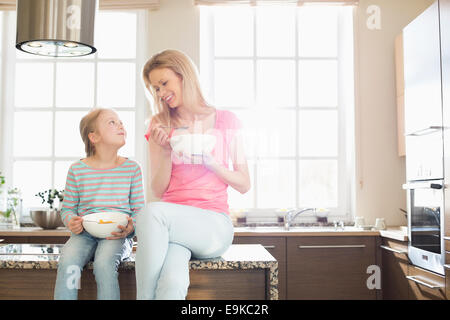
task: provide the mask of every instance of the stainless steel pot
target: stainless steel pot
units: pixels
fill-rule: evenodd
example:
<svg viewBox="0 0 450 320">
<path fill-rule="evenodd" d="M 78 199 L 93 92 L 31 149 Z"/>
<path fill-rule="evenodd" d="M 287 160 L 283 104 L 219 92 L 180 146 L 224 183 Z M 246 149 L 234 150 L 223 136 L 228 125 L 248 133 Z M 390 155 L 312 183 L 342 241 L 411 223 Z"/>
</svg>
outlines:
<svg viewBox="0 0 450 320">
<path fill-rule="evenodd" d="M 38 226 L 44 229 L 54 229 L 60 226 L 64 226 L 61 219 L 59 211 L 55 209 L 42 209 L 40 210 L 32 210 L 30 211 L 30 215 L 34 223 Z"/>
</svg>

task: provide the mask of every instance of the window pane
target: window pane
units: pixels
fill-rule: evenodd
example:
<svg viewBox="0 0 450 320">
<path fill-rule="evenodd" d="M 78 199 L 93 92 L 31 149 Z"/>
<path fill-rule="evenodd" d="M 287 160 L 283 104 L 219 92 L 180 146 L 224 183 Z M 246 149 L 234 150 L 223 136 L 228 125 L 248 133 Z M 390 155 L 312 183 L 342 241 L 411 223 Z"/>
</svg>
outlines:
<svg viewBox="0 0 450 320">
<path fill-rule="evenodd" d="M 258 56 L 274 56 L 278 57 L 293 56 L 295 55 L 295 21 L 296 7 L 284 6 L 261 6 L 256 8 L 257 15 L 256 19 L 257 53 Z"/>
<path fill-rule="evenodd" d="M 254 206 L 254 195 L 255 191 L 254 182 L 254 165 L 255 165 L 254 161 L 249 160 L 248 163 L 249 172 L 251 184 L 251 188 L 246 194 L 242 194 L 234 189 L 230 186 L 227 188 L 228 193 L 228 197 L 229 209 L 251 208 L 255 207 Z"/>
<path fill-rule="evenodd" d="M 13 152 L 15 157 L 22 156 L 51 156 L 52 150 L 52 112 L 15 112 L 14 117 L 14 131 L 13 135 L 14 143 Z"/>
<path fill-rule="evenodd" d="M 298 195 L 300 207 L 315 207 L 328 208 L 337 207 L 338 199 L 338 171 L 337 160 L 300 160 L 300 170 L 299 174 L 300 190 Z"/>
<path fill-rule="evenodd" d="M 215 104 L 219 106 L 231 107 L 244 106 L 249 106 L 253 105 L 254 97 L 254 85 L 253 76 L 254 72 L 253 67 L 253 61 L 249 60 L 235 60 L 231 61 L 221 60 L 215 60 Z"/>
<path fill-rule="evenodd" d="M 257 208 L 270 208 L 291 207 L 295 207 L 295 178 L 296 172 L 294 160 L 260 160 L 257 165 Z"/>
<path fill-rule="evenodd" d="M 56 107 L 93 107 L 95 102 L 94 99 L 94 90 L 95 86 L 94 77 L 94 63 L 58 63 L 56 67 L 57 71 L 56 78 Z"/>
<path fill-rule="evenodd" d="M 296 132 L 295 128 L 296 122 L 296 118 L 295 111 L 291 110 L 276 110 L 278 111 L 259 112 L 257 117 L 258 129 L 258 156 L 265 156 L 277 157 L 286 156 L 296 156 L 295 143 L 295 136 Z"/>
<path fill-rule="evenodd" d="M 56 161 L 55 163 L 54 170 L 54 186 L 57 190 L 61 190 L 65 189 L 66 180 L 68 171 L 71 164 L 75 162 L 76 160 L 72 161 Z"/>
<path fill-rule="evenodd" d="M 129 12 L 101 12 L 96 16 L 95 37 L 95 46 L 98 50 L 98 58 L 135 58 L 136 54 L 136 14 Z"/>
<path fill-rule="evenodd" d="M 299 84 L 300 106 L 326 106 L 337 107 L 337 93 L 338 87 L 337 83 L 338 79 L 337 72 L 337 61 L 314 61 L 311 60 L 307 61 L 299 61 Z"/>
<path fill-rule="evenodd" d="M 118 153 L 123 156 L 126 157 L 134 157 L 135 155 L 135 112 L 129 112 L 119 111 L 121 112 L 117 112 L 119 116 L 119 117 L 122 121 L 127 132 L 127 136 L 126 143 L 119 151 Z"/>
<path fill-rule="evenodd" d="M 51 178 L 51 161 L 16 161 L 13 166 L 13 182 L 14 186 L 20 189 L 22 193 L 24 209 L 28 207 L 47 207 L 47 204 L 42 204 L 40 198 L 34 195 L 40 192 L 47 190 L 52 187 Z"/>
<path fill-rule="evenodd" d="M 257 106 L 276 107 L 280 107 L 295 106 L 295 92 L 296 88 L 295 81 L 296 83 L 295 74 L 295 61 L 285 61 L 261 60 L 257 62 Z"/>
<path fill-rule="evenodd" d="M 135 107 L 135 63 L 98 63 L 98 103 L 97 105 L 105 108 L 110 107 L 110 108 L 121 107 Z"/>
<path fill-rule="evenodd" d="M 315 157 L 324 156 L 338 156 L 338 116 L 337 111 L 329 110 L 323 111 L 300 111 L 299 120 L 300 127 L 299 144 L 300 156 L 311 156 Z"/>
<path fill-rule="evenodd" d="M 15 94 L 15 103 L 16 107 L 46 107 L 53 106 L 53 63 L 16 63 Z"/>
<path fill-rule="evenodd" d="M 214 10 L 214 36 L 215 56 L 253 56 L 253 28 L 254 24 L 253 19 L 253 12 L 252 8 L 238 7 L 220 7 Z"/>
<path fill-rule="evenodd" d="M 335 6 L 325 7 L 304 6 L 299 9 L 298 23 L 299 45 L 299 55 L 305 57 L 337 57 L 338 27 L 338 11 L 339 7 Z"/>
<path fill-rule="evenodd" d="M 234 110 L 233 111 L 241 122 L 242 124 L 242 132 L 244 140 L 244 144 L 245 154 L 246 157 L 254 157 L 256 154 L 256 148 L 258 132 L 257 121 L 253 115 L 255 111 L 249 110 L 242 110 Z"/>
<path fill-rule="evenodd" d="M 85 157 L 85 149 L 84 144 L 80 135 L 79 126 L 81 120 L 83 116 L 87 114 L 87 112 L 56 112 L 55 117 L 55 155 L 59 157 L 75 157 L 80 158 Z"/>
</svg>

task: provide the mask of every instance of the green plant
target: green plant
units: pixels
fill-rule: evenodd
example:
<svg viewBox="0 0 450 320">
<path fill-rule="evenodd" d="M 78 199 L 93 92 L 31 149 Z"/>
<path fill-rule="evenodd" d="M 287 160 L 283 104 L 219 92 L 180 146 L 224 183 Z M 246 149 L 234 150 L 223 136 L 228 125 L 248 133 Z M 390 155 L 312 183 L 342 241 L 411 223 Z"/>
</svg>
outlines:
<svg viewBox="0 0 450 320">
<path fill-rule="evenodd" d="M 49 204 L 50 209 L 53 209 L 53 204 L 57 197 L 62 204 L 64 197 L 64 190 L 50 189 L 43 192 L 39 192 L 34 196 L 40 197 L 43 205 L 45 202 Z"/>
<path fill-rule="evenodd" d="M 0 173 L 0 188 L 4 183 L 5 185 L 5 177 L 1 174 L 1 170 Z"/>
<path fill-rule="evenodd" d="M 19 204 L 21 200 L 20 194 L 20 190 L 17 188 L 12 188 L 8 190 L 7 205 L 7 209 L 4 215 L 7 219 L 8 218 L 12 215 L 18 224 L 16 212 L 18 208 Z"/>
</svg>

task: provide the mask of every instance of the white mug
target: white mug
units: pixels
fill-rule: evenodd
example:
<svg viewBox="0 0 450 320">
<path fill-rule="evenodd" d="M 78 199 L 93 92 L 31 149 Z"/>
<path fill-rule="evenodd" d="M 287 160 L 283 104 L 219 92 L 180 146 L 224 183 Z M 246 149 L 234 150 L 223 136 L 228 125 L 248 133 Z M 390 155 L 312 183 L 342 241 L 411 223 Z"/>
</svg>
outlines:
<svg viewBox="0 0 450 320">
<path fill-rule="evenodd" d="M 379 230 L 383 230 L 386 229 L 385 219 L 383 218 L 377 218 L 375 224 L 375 228 Z"/>
<path fill-rule="evenodd" d="M 355 227 L 361 227 L 365 225 L 365 221 L 364 217 L 360 216 L 356 216 L 358 217 L 355 217 Z"/>
</svg>

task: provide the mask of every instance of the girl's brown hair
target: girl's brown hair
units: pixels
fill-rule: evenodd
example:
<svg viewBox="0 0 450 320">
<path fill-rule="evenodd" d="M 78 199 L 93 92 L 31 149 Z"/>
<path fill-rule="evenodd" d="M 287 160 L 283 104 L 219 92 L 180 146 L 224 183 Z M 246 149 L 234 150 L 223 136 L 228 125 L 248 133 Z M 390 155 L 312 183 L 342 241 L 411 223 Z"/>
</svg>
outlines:
<svg viewBox="0 0 450 320">
<path fill-rule="evenodd" d="M 85 151 L 87 157 L 95 155 L 95 147 L 89 138 L 89 133 L 95 132 L 97 120 L 101 113 L 108 109 L 102 108 L 94 108 L 86 115 L 81 119 L 79 127 L 81 137 L 85 145 Z"/>
<path fill-rule="evenodd" d="M 174 109 L 169 108 L 166 102 L 159 98 L 154 89 L 150 83 L 149 75 L 152 70 L 164 68 L 171 69 L 175 74 L 179 76 L 182 81 L 182 87 L 183 103 L 190 106 L 208 106 L 201 89 L 197 68 L 188 56 L 181 52 L 176 50 L 166 50 L 152 56 L 146 63 L 143 68 L 142 75 L 145 87 L 152 95 L 154 102 L 154 108 L 153 113 L 157 121 L 170 126 L 172 123 L 176 124 L 178 119 L 176 117 Z"/>
</svg>

